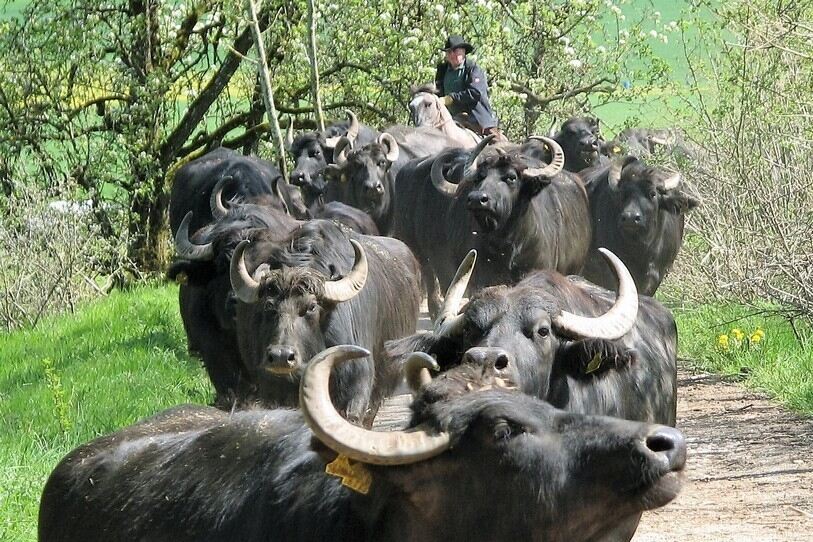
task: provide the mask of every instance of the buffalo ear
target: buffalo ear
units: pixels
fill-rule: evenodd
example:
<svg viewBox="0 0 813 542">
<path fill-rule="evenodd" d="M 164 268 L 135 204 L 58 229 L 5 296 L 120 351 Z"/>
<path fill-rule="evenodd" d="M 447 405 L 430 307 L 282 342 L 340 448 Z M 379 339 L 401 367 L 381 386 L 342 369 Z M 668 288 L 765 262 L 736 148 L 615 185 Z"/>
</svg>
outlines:
<svg viewBox="0 0 813 542">
<path fill-rule="evenodd" d="M 587 339 L 565 343 L 557 352 L 555 366 L 564 373 L 576 379 L 584 379 L 597 377 L 610 371 L 620 369 L 634 363 L 637 359 L 638 355 L 635 349 L 628 348 L 620 342 L 596 339 Z"/>
<path fill-rule="evenodd" d="M 343 173 L 343 168 L 336 164 L 329 164 L 324 171 L 324 176 L 327 181 L 342 182 L 346 181 L 346 177 Z"/>
<path fill-rule="evenodd" d="M 318 454 L 322 459 L 326 463 L 330 463 L 334 461 L 338 455 L 338 453 L 327 446 L 314 435 L 311 435 L 310 446 L 311 450 Z"/>
<path fill-rule="evenodd" d="M 674 190 L 659 194 L 659 205 L 666 211 L 673 214 L 678 214 L 685 213 L 698 207 L 701 203 L 699 199 L 689 195 L 682 191 Z"/>
<path fill-rule="evenodd" d="M 531 198 L 535 196 L 551 183 L 551 178 L 544 176 L 533 176 L 522 174 L 523 186 L 523 191 Z"/>
</svg>

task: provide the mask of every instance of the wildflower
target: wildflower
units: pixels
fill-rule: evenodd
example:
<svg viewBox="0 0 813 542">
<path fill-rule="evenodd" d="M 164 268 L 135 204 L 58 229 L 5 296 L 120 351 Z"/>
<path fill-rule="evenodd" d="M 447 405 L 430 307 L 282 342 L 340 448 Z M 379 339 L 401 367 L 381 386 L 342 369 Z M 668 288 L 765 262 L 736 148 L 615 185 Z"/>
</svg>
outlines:
<svg viewBox="0 0 813 542">
<path fill-rule="evenodd" d="M 742 342 L 745 336 L 744 332 L 741 329 L 737 328 L 733 328 L 731 331 L 731 335 L 733 339 L 737 342 Z"/>
<path fill-rule="evenodd" d="M 719 350 L 724 351 L 729 351 L 729 336 L 726 334 L 722 334 L 717 337 L 717 346 Z"/>
<path fill-rule="evenodd" d="M 764 330 L 759 326 L 749 337 L 749 343 L 752 345 L 756 345 L 760 343 L 764 338 L 765 334 Z"/>
<path fill-rule="evenodd" d="M 568 62 L 568 63 L 572 68 L 577 69 L 581 68 L 582 66 L 582 62 L 578 59 L 573 59 Z"/>
<path fill-rule="evenodd" d="M 606 52 L 606 47 L 602 46 L 598 46 L 596 49 L 596 52 L 600 54 L 605 54 Z"/>
</svg>

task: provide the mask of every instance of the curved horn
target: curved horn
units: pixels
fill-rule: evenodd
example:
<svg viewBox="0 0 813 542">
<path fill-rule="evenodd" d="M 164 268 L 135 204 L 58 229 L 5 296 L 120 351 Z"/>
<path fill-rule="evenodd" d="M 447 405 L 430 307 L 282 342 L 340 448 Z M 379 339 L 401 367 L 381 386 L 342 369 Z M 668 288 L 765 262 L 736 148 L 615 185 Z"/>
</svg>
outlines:
<svg viewBox="0 0 813 542">
<path fill-rule="evenodd" d="M 324 287 L 324 294 L 323 298 L 327 301 L 338 303 L 350 300 L 357 295 L 363 288 L 367 278 L 368 272 L 368 265 L 365 252 L 360 244 L 355 240 L 351 239 L 350 241 L 354 250 L 355 260 L 352 270 L 344 277 L 334 281 L 326 281 Z"/>
<path fill-rule="evenodd" d="M 406 382 L 414 394 L 418 393 L 423 386 L 431 382 L 432 378 L 429 370 L 436 372 L 440 370 L 438 363 L 428 354 L 424 352 L 413 352 L 404 363 L 404 373 Z"/>
<path fill-rule="evenodd" d="M 329 394 L 329 383 L 331 371 L 334 365 L 349 360 L 369 356 L 370 352 L 357 346 L 339 345 L 325 350 L 310 360 L 302 378 L 300 388 L 300 407 L 306 422 L 317 438 L 333 450 L 356 461 L 381 465 L 400 465 L 414 463 L 440 454 L 450 446 L 450 436 L 446 433 L 437 433 L 422 425 L 405 431 L 380 432 L 373 431 L 351 424 L 336 411 Z"/>
<path fill-rule="evenodd" d="M 248 273 L 244 260 L 244 251 L 249 244 L 249 240 L 243 240 L 238 244 L 233 253 L 230 264 L 230 282 L 237 298 L 246 303 L 254 303 L 258 301 L 259 295 L 260 282 Z"/>
<path fill-rule="evenodd" d="M 430 177 L 433 184 L 438 191 L 443 194 L 450 197 L 455 197 L 458 189 L 458 185 L 450 182 L 446 179 L 443 173 L 443 168 L 446 164 L 444 160 L 439 156 L 434 159 L 430 172 Z"/>
<path fill-rule="evenodd" d="M 492 142 L 496 136 L 494 134 L 490 134 L 482 139 L 472 151 L 471 151 L 464 167 L 463 178 L 465 180 L 470 180 L 476 172 L 477 168 L 477 159 L 486 146 Z"/>
<path fill-rule="evenodd" d="M 460 264 L 452 281 L 446 292 L 443 305 L 437 318 L 434 326 L 436 331 L 441 331 L 444 323 L 448 320 L 457 316 L 460 309 L 460 304 L 464 295 L 475 266 L 477 255 L 477 251 L 472 248 L 467 254 Z"/>
<path fill-rule="evenodd" d="M 551 162 L 546 166 L 542 168 L 528 168 L 523 171 L 523 175 L 534 177 L 543 177 L 550 178 L 562 171 L 565 163 L 565 158 L 563 150 L 555 140 L 549 137 L 532 135 L 529 139 L 534 139 L 544 142 L 550 148 L 552 155 Z"/>
<path fill-rule="evenodd" d="M 343 165 L 346 161 L 347 155 L 352 147 L 352 142 L 345 136 L 341 136 L 339 139 L 334 148 L 333 155 L 333 162 L 338 165 Z"/>
<path fill-rule="evenodd" d="M 189 260 L 198 261 L 209 261 L 214 259 L 214 248 L 213 243 L 209 243 L 202 245 L 195 245 L 189 239 L 189 227 L 193 214 L 190 210 L 184 217 L 175 235 L 175 244 L 177 253 L 182 257 Z"/>
<path fill-rule="evenodd" d="M 280 201 L 282 205 L 283 210 L 285 214 L 291 216 L 291 213 L 287 202 L 281 190 L 280 186 L 280 182 L 285 182 L 283 177 L 277 177 L 272 183 L 272 188 L 275 195 Z"/>
<path fill-rule="evenodd" d="M 395 162 L 398 159 L 400 152 L 399 146 L 395 138 L 390 133 L 383 133 L 377 138 L 377 143 L 385 147 L 386 151 L 385 158 L 391 163 Z"/>
<path fill-rule="evenodd" d="M 661 188 L 664 190 L 672 190 L 678 187 L 680 183 L 681 179 L 681 173 L 675 172 L 661 182 Z"/>
<path fill-rule="evenodd" d="M 611 164 L 608 174 L 608 184 L 612 190 L 617 190 L 621 177 L 623 166 L 623 162 L 620 160 L 614 160 Z"/>
<path fill-rule="evenodd" d="M 290 150 L 293 144 L 294 136 L 293 137 L 294 131 L 294 120 L 291 116 L 288 126 L 286 130 L 286 135 L 285 142 L 286 150 Z"/>
<path fill-rule="evenodd" d="M 359 122 L 356 116 L 350 109 L 346 110 L 347 117 L 350 122 L 350 126 L 349 126 L 345 137 L 347 137 L 351 144 L 351 148 L 353 147 L 358 136 L 360 127 Z"/>
<path fill-rule="evenodd" d="M 213 188 L 210 197 L 210 210 L 212 215 L 215 220 L 219 220 L 228 214 L 228 208 L 222 203 L 222 194 L 227 182 L 230 182 L 233 178 L 229 176 L 220 179 Z"/>
<path fill-rule="evenodd" d="M 620 338 L 630 331 L 634 325 L 638 310 L 638 296 L 636 287 L 633 279 L 623 262 L 610 251 L 605 248 L 598 248 L 615 273 L 619 283 L 617 297 L 615 303 L 604 315 L 597 317 L 588 317 L 580 316 L 564 311 L 554 318 L 554 324 L 574 338 L 587 338 L 613 340 Z"/>
</svg>

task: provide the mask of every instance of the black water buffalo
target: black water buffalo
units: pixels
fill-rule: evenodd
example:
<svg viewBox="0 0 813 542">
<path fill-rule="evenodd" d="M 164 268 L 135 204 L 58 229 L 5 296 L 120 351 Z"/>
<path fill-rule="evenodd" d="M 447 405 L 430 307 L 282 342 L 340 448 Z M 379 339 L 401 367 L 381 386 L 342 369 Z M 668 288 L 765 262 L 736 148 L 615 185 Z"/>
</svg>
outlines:
<svg viewBox="0 0 813 542">
<path fill-rule="evenodd" d="M 576 175 L 561 171 L 564 157 L 555 141 L 543 138 L 554 151 L 551 163 L 547 164 L 531 157 L 523 148 L 538 144 L 534 140 L 525 145 L 489 148 L 484 159 L 477 158 L 489 141 L 487 137 L 471 152 L 453 148 L 429 159 L 412 161 L 400 171 L 396 186 L 396 220 L 395 235 L 410 246 L 421 264 L 432 313 L 436 313 L 438 301 L 434 286 L 434 276 L 445 289 L 454 274 L 458 263 L 471 248 L 477 249 L 481 257 L 473 279 L 476 286 L 513 283 L 534 269 L 554 269 L 564 273 L 578 273 L 584 264 L 590 240 L 589 208 L 584 187 Z M 463 179 L 459 184 L 450 183 L 445 177 Z"/>
<path fill-rule="evenodd" d="M 584 169 L 601 164 L 602 156 L 599 152 L 603 143 L 599 128 L 598 122 L 595 118 L 585 117 L 573 117 L 564 122 L 558 131 L 553 135 L 553 139 L 559 144 L 565 155 L 564 169 L 573 172 L 578 172 Z"/>
<path fill-rule="evenodd" d="M 484 289 L 473 296 L 458 316 L 453 308 L 462 295 L 453 295 L 433 330 L 387 343 L 388 357 L 398 361 L 403 351 L 421 350 L 435 356 L 441 367 L 453 372 L 462 368 L 493 377 L 495 383 L 514 386 L 523 392 L 548 401 L 558 408 L 583 414 L 608 415 L 644 422 L 674 425 L 676 418 L 676 364 L 677 332 L 675 322 L 668 310 L 652 298 L 637 295 L 634 282 L 622 262 L 609 252 L 604 251 L 618 277 L 619 291 L 617 296 L 576 276 L 566 277 L 551 271 L 536 271 L 512 287 L 498 286 Z M 635 517 L 621 524 L 607 540 L 628 541 L 636 530 L 639 518 Z"/>
<path fill-rule="evenodd" d="M 231 264 L 231 284 L 240 302 L 237 307 L 237 336 L 242 358 L 259 382 L 262 396 L 268 401 L 282 405 L 295 405 L 298 381 L 306 361 L 325 348 L 338 344 L 357 344 L 371 350 L 374 356 L 348 364 L 335 374 L 334 396 L 337 406 L 355 420 L 371 420 L 380 400 L 394 383 L 384 378 L 388 373 L 382 362 L 384 341 L 414 333 L 420 304 L 420 271 L 413 255 L 403 243 L 395 239 L 352 234 L 332 222 L 320 220 L 303 223 L 283 244 L 256 251 L 250 243 L 240 243 L 234 253 Z"/>
<path fill-rule="evenodd" d="M 347 137 L 352 146 L 360 147 L 376 140 L 379 134 L 376 130 L 359 123 L 357 118 L 351 111 L 347 111 L 348 121 L 337 122 L 327 127 L 324 132 L 312 131 L 301 134 L 289 140 L 288 151 L 296 163 L 290 177 L 291 183 L 301 188 L 305 204 L 310 208 L 321 202 L 324 193 L 326 189 L 326 181 L 323 174 L 326 167 L 333 162 L 334 149 L 341 137 Z"/>
<path fill-rule="evenodd" d="M 201 359 L 216 392 L 215 404 L 229 408 L 234 401 L 245 402 L 256 396 L 254 379 L 240 357 L 235 329 L 235 311 L 236 301 L 230 284 L 229 271 L 231 254 L 237 244 L 245 238 L 253 238 L 257 246 L 267 246 L 287 239 L 291 231 L 298 226 L 299 222 L 282 212 L 266 206 L 246 204 L 234 206 L 215 222 L 189 236 L 191 213 L 181 222 L 176 235 L 176 247 L 179 257 L 171 266 L 167 274 L 170 279 L 181 283 L 179 289 L 179 306 L 190 352 Z"/>
<path fill-rule="evenodd" d="M 401 126 L 389 127 L 375 142 L 352 148 L 347 138 L 342 138 L 336 146 L 333 164 L 326 169 L 325 173 L 330 180 L 326 198 L 331 201 L 340 201 L 367 212 L 374 220 L 382 234 L 388 235 L 392 233 L 395 208 L 394 198 L 395 194 L 394 182 L 398 172 L 409 160 L 434 154 L 449 146 L 451 142 L 447 136 L 438 130 L 426 127 L 413 128 Z"/>
<path fill-rule="evenodd" d="M 634 157 L 629 157 L 602 168 L 598 168 L 585 178 L 589 194 L 593 232 L 590 253 L 583 274 L 588 280 L 605 287 L 612 287 L 614 279 L 597 252 L 598 247 L 606 247 L 619 256 L 629 269 L 640 292 L 647 295 L 654 294 L 676 258 L 682 242 L 685 213 L 695 208 L 700 202 L 682 189 L 680 174 L 649 166 Z"/>
<path fill-rule="evenodd" d="M 687 448 L 682 433 L 668 427 L 560 411 L 537 399 L 505 391 L 486 391 L 416 402 L 411 430 L 382 433 L 348 424 L 332 407 L 327 388 L 332 364 L 368 354 L 359 348 L 346 346 L 329 349 L 310 362 L 302 387 L 302 412 L 283 409 L 228 413 L 201 406 L 180 406 L 78 447 L 58 464 L 45 485 L 39 512 L 39 542 L 97 542 L 114 540 L 189 541 L 415 541 L 472 542 L 502 540 L 558 542 L 604 541 L 620 522 L 670 502 L 680 490 Z M 325 471 L 344 473 L 341 480 Z"/>
<path fill-rule="evenodd" d="M 304 218 L 309 215 L 298 188 L 287 185 L 278 169 L 268 161 L 252 156 L 245 156 L 228 148 L 218 148 L 184 165 L 175 173 L 170 196 L 169 216 L 171 233 L 175 234 L 184 216 L 191 211 L 193 215 L 189 230 L 193 232 L 212 222 L 211 203 L 213 188 L 223 180 L 223 201 L 237 200 L 268 205 L 281 210 L 289 210 L 295 217 Z"/>
</svg>

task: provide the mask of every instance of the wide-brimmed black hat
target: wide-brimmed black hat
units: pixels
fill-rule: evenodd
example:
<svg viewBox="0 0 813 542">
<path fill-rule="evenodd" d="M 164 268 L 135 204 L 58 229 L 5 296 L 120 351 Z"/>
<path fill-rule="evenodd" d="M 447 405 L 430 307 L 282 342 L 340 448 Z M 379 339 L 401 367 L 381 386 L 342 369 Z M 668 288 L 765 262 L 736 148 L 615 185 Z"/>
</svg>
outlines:
<svg viewBox="0 0 813 542">
<path fill-rule="evenodd" d="M 446 51 L 457 48 L 464 48 L 467 54 L 472 52 L 475 49 L 459 35 L 450 35 L 447 39 L 444 46 L 442 50 Z"/>
</svg>

